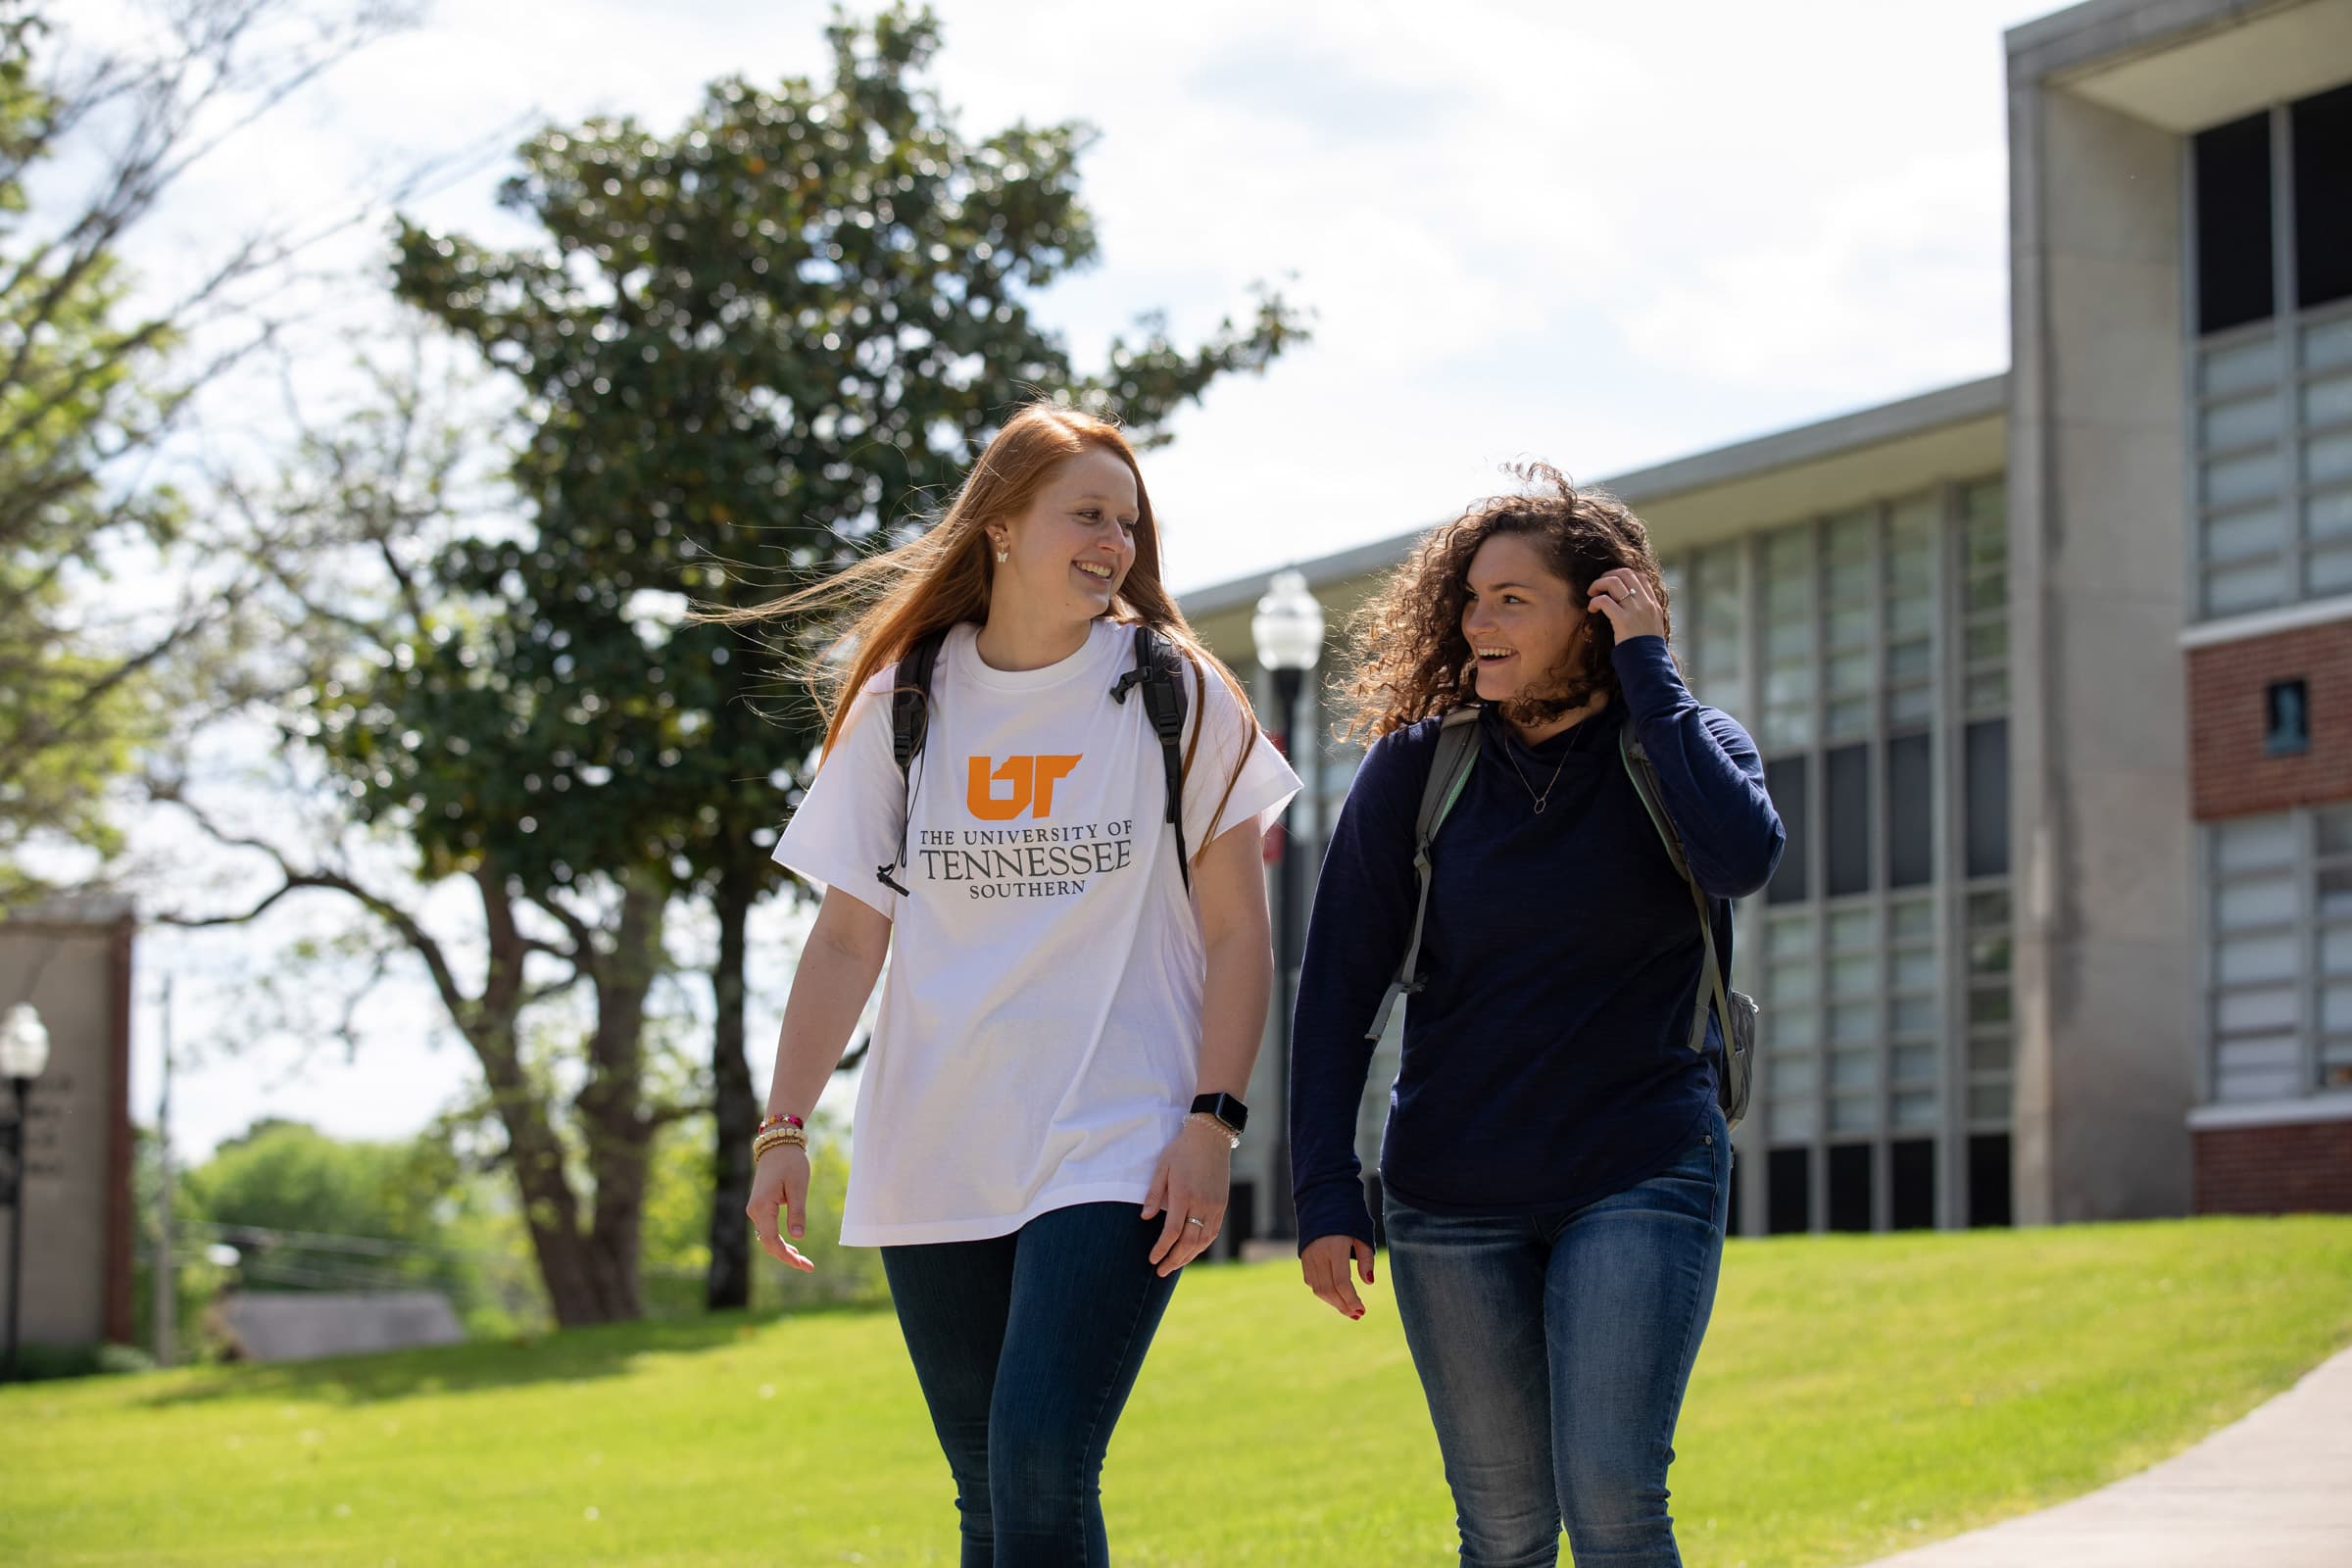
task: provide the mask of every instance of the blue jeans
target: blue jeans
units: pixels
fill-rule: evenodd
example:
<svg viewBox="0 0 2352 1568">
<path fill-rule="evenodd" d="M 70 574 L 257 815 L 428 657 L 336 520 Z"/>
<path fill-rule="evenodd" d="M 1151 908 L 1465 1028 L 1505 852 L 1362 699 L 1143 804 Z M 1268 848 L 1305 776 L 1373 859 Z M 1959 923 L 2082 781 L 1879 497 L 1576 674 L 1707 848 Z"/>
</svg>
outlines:
<svg viewBox="0 0 2352 1568">
<path fill-rule="evenodd" d="M 963 1568 L 1100 1568 L 1109 1562 L 1098 1482 L 1109 1439 L 1178 1279 L 1160 1278 L 1147 1257 L 1164 1221 L 1140 1219 L 1140 1203 L 1090 1203 L 1049 1211 L 1010 1235 L 976 1242 L 882 1248 L 882 1256 L 897 1314 L 957 1493 Z"/>
<path fill-rule="evenodd" d="M 1384 1207 L 1396 1303 L 1433 1418 L 1457 1514 L 1461 1561 L 1476 1568 L 1546 1568 L 1556 1562 L 1563 1520 L 1578 1568 L 1679 1568 L 1666 1484 L 1680 1403 L 1711 1312 L 1727 1217 L 1732 1146 L 1721 1112 L 1712 1108 L 1701 1134 L 1666 1170 L 1631 1189 L 1568 1212 L 1494 1217 L 1438 1216 L 1389 1198 Z"/>
</svg>

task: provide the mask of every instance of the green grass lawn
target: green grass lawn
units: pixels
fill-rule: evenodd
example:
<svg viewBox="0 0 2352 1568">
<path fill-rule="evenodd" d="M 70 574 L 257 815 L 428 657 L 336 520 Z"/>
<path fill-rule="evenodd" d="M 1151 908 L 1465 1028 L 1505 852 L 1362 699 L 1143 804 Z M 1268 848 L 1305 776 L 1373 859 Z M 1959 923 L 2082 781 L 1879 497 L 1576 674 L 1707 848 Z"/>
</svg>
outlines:
<svg viewBox="0 0 2352 1568">
<path fill-rule="evenodd" d="M 0 1389 L 0 1561 L 46 1564 L 953 1564 L 950 1485 L 888 1312 L 843 1313 L 665 1323 L 299 1367 L 206 1370 Z M 1674 1506 L 1687 1558 L 1713 1567 L 1851 1563 L 2058 1500 L 2145 1467 L 2244 1412 L 2352 1339 L 2352 1219 L 2289 1219 L 1735 1243 L 1682 1425 Z M 1184 1281 L 1111 1452 L 1104 1486 L 1115 1558 L 1133 1564 L 1437 1565 L 1451 1560 L 1450 1504 L 1384 1278 L 1365 1321 L 1350 1324 L 1311 1300 L 1289 1265 L 1199 1269 Z"/>
</svg>

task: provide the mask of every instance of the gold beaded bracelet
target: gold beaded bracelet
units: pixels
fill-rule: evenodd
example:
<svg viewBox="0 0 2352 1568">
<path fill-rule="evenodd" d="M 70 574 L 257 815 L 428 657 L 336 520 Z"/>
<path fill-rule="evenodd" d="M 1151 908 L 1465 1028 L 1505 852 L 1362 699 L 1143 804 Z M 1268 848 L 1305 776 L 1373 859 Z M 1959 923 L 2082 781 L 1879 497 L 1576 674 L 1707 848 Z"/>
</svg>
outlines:
<svg viewBox="0 0 2352 1568">
<path fill-rule="evenodd" d="M 756 1162 L 771 1150 L 781 1147 L 794 1147 L 806 1150 L 808 1146 L 807 1134 L 803 1129 L 789 1126 L 777 1126 L 762 1133 L 754 1141 L 753 1152 Z"/>
</svg>

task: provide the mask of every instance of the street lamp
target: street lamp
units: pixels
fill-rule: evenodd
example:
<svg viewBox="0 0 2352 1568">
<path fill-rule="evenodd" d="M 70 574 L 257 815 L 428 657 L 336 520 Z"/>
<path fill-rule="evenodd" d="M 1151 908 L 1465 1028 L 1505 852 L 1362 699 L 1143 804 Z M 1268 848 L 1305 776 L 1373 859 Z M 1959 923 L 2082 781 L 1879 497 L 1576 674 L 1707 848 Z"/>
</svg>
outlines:
<svg viewBox="0 0 2352 1568">
<path fill-rule="evenodd" d="M 28 1098 L 32 1082 L 45 1070 L 49 1054 L 49 1037 L 36 1011 L 28 1003 L 12 1005 L 0 1022 L 0 1076 L 10 1081 L 15 1102 L 16 1119 L 0 1126 L 0 1152 L 6 1155 L 0 1167 L 0 1204 L 12 1209 L 4 1355 L 0 1355 L 0 1381 L 13 1381 L 17 1374 L 24 1205 L 24 1152 Z"/>
<path fill-rule="evenodd" d="M 1275 573 L 1255 609 L 1250 626 L 1258 662 L 1274 676 L 1279 744 L 1297 766 L 1294 734 L 1298 697 L 1304 676 L 1321 659 L 1326 619 L 1301 571 L 1286 570 Z M 1297 1230 L 1292 1192 L 1288 1107 L 1298 938 L 1299 869 L 1290 827 L 1297 798 L 1285 809 L 1277 864 L 1276 950 L 1280 983 L 1273 1170 L 1274 1235 L 1292 1238 Z"/>
</svg>

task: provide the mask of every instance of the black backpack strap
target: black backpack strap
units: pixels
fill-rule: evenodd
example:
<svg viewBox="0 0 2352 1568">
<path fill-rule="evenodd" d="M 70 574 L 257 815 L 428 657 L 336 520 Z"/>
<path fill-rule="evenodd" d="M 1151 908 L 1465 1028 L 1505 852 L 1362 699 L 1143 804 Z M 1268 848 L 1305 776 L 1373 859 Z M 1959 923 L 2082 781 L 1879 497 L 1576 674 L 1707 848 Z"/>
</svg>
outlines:
<svg viewBox="0 0 2352 1568">
<path fill-rule="evenodd" d="M 1376 1042 L 1382 1037 L 1398 998 L 1419 993 L 1425 984 L 1417 968 L 1432 876 L 1431 848 L 1437 832 L 1465 786 L 1477 757 L 1479 708 L 1473 705 L 1454 709 L 1444 716 L 1416 819 L 1414 863 L 1418 885 L 1415 911 L 1410 938 L 1397 973 L 1385 994 L 1364 1038 Z"/>
<path fill-rule="evenodd" d="M 878 880 L 904 898 L 909 893 L 894 874 L 906 865 L 908 829 L 913 808 L 912 763 L 923 748 L 927 735 L 934 671 L 950 628 L 941 627 L 920 635 L 899 660 L 892 700 L 893 760 L 908 789 L 896 859 L 877 867 Z"/>
<path fill-rule="evenodd" d="M 1183 767 L 1182 734 L 1187 714 L 1187 700 L 1181 672 L 1181 658 L 1169 642 L 1149 625 L 1138 624 L 1134 630 L 1134 664 L 1111 689 L 1113 700 L 1123 705 L 1129 688 L 1141 687 L 1146 713 L 1161 746 L 1166 795 L 1165 820 L 1174 828 L 1181 878 L 1190 893 L 1189 854 L 1182 817 Z"/>
<path fill-rule="evenodd" d="M 1727 1053 L 1733 1041 L 1733 1017 L 1714 939 L 1712 913 L 1709 903 L 1691 875 L 1680 837 L 1663 806 L 1654 767 L 1628 720 L 1619 729 L 1619 751 L 1626 770 L 1662 842 L 1673 867 L 1691 893 L 1700 918 L 1707 982 L 1701 989 L 1689 1047 L 1695 1053 L 1704 1054 L 1707 1019 L 1711 1010 L 1717 1015 Z"/>
</svg>

